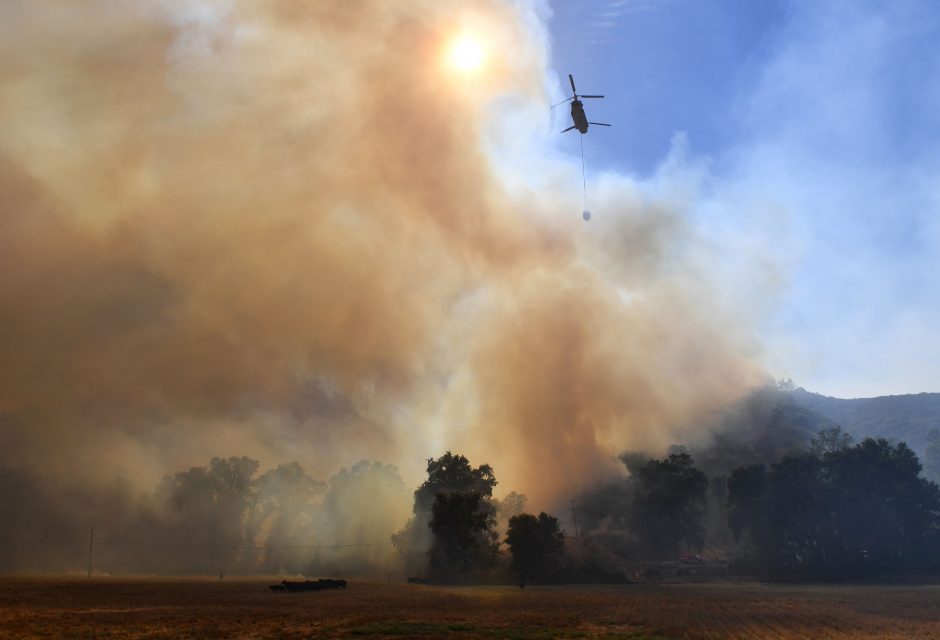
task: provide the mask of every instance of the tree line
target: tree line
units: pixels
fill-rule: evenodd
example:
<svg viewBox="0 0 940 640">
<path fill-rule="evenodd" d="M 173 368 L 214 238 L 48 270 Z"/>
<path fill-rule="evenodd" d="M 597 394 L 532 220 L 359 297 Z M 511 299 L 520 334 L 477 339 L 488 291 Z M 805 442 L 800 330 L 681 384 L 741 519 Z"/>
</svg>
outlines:
<svg viewBox="0 0 940 640">
<path fill-rule="evenodd" d="M 728 479 L 728 522 L 736 538 L 746 543 L 743 561 L 748 569 L 779 579 L 847 579 L 898 573 L 923 573 L 940 568 L 940 488 L 920 475 L 921 466 L 913 452 L 903 443 L 893 444 L 883 439 L 867 439 L 852 447 L 844 443 L 789 457 L 774 465 L 753 465 L 736 469 Z"/>
<path fill-rule="evenodd" d="M 312 477 L 295 461 L 261 473 L 258 462 L 247 457 L 213 458 L 208 464 L 167 476 L 148 495 L 133 497 L 125 486 L 98 493 L 95 503 L 76 492 L 55 501 L 41 491 L 41 478 L 19 470 L 0 469 L 0 534 L 6 543 L 0 553 L 0 570 L 53 570 L 81 566 L 88 542 L 60 550 L 56 533 L 96 521 L 97 567 L 119 571 L 179 573 L 277 572 L 317 574 L 380 575 L 405 567 L 408 574 L 443 582 L 502 579 L 509 569 L 522 583 L 617 579 L 609 565 L 573 558 L 558 517 L 549 513 L 527 513 L 525 495 L 513 492 L 496 500 L 496 475 L 488 464 L 473 466 L 464 455 L 450 452 L 427 461 L 427 479 L 411 493 L 392 465 L 363 461 L 323 482 Z M 782 580 L 836 580 L 940 571 L 940 491 L 907 445 L 869 438 L 857 444 L 837 426 L 819 431 L 807 446 L 771 461 L 737 465 L 726 472 L 710 461 L 707 474 L 685 447 L 673 447 L 662 460 L 636 453 L 620 456 L 630 475 L 584 495 L 578 500 L 582 538 L 625 562 L 676 560 L 681 554 L 720 548 L 737 572 Z M 26 561 L 45 552 L 45 564 Z M 932 437 L 928 455 L 940 448 Z M 412 518 L 401 527 L 409 508 Z"/>
<path fill-rule="evenodd" d="M 727 476 L 706 477 L 682 447 L 660 460 L 629 457 L 631 497 L 603 516 L 605 527 L 593 527 L 600 542 L 617 551 L 613 538 L 620 540 L 621 557 L 633 560 L 674 560 L 682 554 L 706 549 L 710 502 L 719 496 L 725 525 L 737 544 L 733 560 L 736 572 L 780 580 L 846 580 L 906 573 L 927 573 L 940 570 L 940 488 L 924 477 L 917 456 L 904 444 L 869 438 L 857 444 L 837 427 L 820 431 L 806 451 L 791 453 L 775 463 L 738 466 Z M 431 534 L 427 559 L 431 578 L 442 582 L 459 581 L 493 568 L 501 541 L 495 527 L 501 505 L 491 497 L 497 480 L 488 464 L 473 468 L 464 456 L 449 453 L 428 462 L 428 478 L 415 493 L 414 518 L 395 540 L 402 550 L 415 526 L 426 526 Z M 566 581 L 575 574 L 557 518 L 547 513 L 534 514 L 519 512 L 507 517 L 504 540 L 511 556 L 511 567 L 522 583 Z M 617 505 L 615 491 L 603 496 L 608 505 Z"/>
<path fill-rule="evenodd" d="M 42 475 L 25 468 L 0 468 L 0 571 L 64 571 L 82 569 L 87 562 L 89 526 L 94 525 L 94 570 L 107 572 L 184 574 L 255 573 L 384 575 L 397 556 L 387 537 L 399 527 L 410 506 L 410 492 L 394 466 L 366 460 L 341 470 L 324 482 L 312 476 L 297 462 L 290 462 L 262 472 L 259 462 L 245 456 L 211 459 L 208 464 L 165 476 L 152 491 L 140 495 L 123 481 L 97 488 L 75 487 L 66 492 L 44 483 Z"/>
</svg>

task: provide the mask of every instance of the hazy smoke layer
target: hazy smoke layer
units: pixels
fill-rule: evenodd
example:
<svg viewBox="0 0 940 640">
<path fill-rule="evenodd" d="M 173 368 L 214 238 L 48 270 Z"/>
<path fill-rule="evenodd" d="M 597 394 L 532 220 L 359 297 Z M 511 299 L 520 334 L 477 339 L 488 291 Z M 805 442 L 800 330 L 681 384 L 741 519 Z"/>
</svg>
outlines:
<svg viewBox="0 0 940 640">
<path fill-rule="evenodd" d="M 537 510 L 574 493 L 620 466 L 613 456 L 621 450 L 667 444 L 690 418 L 727 401 L 761 376 L 728 297 L 709 278 L 707 251 L 684 220 L 678 199 L 656 199 L 629 180 L 608 176 L 598 188 L 590 225 L 580 221 L 580 168 L 504 124 L 529 113 L 547 119 L 545 9 L 524 1 L 317 0 L 120 2 L 7 0 L 0 8 L 0 217 L 0 450 L 5 464 L 34 470 L 53 486 L 110 481 L 117 474 L 148 489 L 162 476 L 219 456 L 249 455 L 268 469 L 295 458 L 320 479 L 363 457 L 395 463 L 409 485 L 417 482 L 426 458 L 450 448 L 493 465 L 503 488 L 523 491 Z M 490 38 L 490 65 L 479 78 L 461 77 L 440 62 L 449 39 L 462 29 L 476 29 Z"/>
</svg>

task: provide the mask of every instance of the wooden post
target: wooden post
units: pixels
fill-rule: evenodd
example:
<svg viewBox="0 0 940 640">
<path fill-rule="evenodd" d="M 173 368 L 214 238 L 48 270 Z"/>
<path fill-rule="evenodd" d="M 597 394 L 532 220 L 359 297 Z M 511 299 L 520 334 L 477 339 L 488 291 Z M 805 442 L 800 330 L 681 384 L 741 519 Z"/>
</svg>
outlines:
<svg viewBox="0 0 940 640">
<path fill-rule="evenodd" d="M 93 551 L 94 533 L 94 528 L 95 527 L 91 526 L 90 531 L 89 545 L 88 558 L 88 571 L 87 575 L 90 579 L 92 568 Z"/>
</svg>

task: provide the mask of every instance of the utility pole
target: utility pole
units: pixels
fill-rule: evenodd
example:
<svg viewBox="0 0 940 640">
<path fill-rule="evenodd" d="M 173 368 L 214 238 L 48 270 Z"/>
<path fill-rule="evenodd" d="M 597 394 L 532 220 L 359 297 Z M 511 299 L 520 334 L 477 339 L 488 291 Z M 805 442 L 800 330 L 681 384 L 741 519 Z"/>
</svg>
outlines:
<svg viewBox="0 0 940 640">
<path fill-rule="evenodd" d="M 572 498 L 571 503 L 571 509 L 573 521 L 574 529 L 574 536 L 577 540 L 578 534 L 578 530 L 576 510 L 575 502 Z"/>
<path fill-rule="evenodd" d="M 88 558 L 88 571 L 87 575 L 90 579 L 92 568 L 93 551 L 94 535 L 94 528 L 95 527 L 91 526 L 90 531 L 89 545 Z"/>
</svg>

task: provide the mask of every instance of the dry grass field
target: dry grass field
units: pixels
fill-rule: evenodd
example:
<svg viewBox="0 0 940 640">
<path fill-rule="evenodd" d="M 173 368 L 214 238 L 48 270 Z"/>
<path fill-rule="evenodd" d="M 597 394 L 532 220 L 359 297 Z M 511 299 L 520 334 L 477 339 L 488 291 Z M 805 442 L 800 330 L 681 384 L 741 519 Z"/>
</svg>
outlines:
<svg viewBox="0 0 940 640">
<path fill-rule="evenodd" d="M 376 638 L 682 638 L 940 638 L 940 586 L 789 586 L 725 582 L 689 584 L 541 587 L 445 587 L 351 583 L 347 591 L 284 594 L 267 590 L 272 580 L 126 579 L 111 578 L 69 579 L 0 577 L 0 638 L 320 638 L 345 637 Z"/>
</svg>

